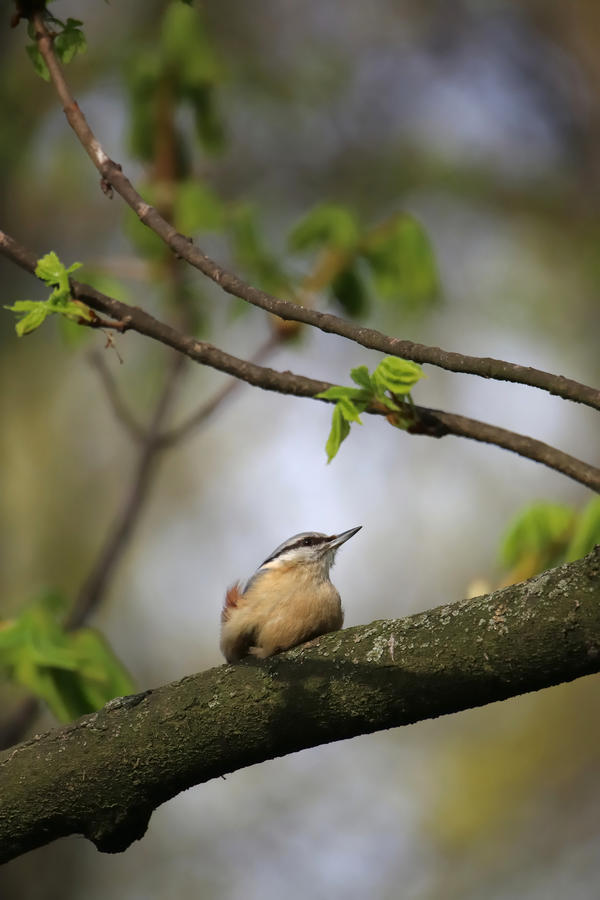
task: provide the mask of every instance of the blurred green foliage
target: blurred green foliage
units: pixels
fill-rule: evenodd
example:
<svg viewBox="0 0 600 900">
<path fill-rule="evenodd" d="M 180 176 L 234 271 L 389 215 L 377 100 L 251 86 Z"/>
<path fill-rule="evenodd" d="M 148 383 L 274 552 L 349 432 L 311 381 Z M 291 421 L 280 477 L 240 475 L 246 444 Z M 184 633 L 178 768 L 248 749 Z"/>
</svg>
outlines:
<svg viewBox="0 0 600 900">
<path fill-rule="evenodd" d="M 197 139 L 204 152 L 215 153 L 225 149 L 226 141 L 217 91 L 225 79 L 225 68 L 213 47 L 204 21 L 198 10 L 177 2 L 166 5 L 158 43 L 140 50 L 130 58 L 127 70 L 131 122 L 130 143 L 134 155 L 145 162 L 155 162 L 166 105 L 170 106 L 176 164 L 176 183 L 170 189 L 156 181 L 146 182 L 140 190 L 146 201 L 164 212 L 180 232 L 194 236 L 209 232 L 220 232 L 228 239 L 236 265 L 259 287 L 271 293 L 306 302 L 308 296 L 323 293 L 350 317 L 366 316 L 373 298 L 393 301 L 403 312 L 423 312 L 438 298 L 438 277 L 431 246 L 421 224 L 405 213 L 395 215 L 373 228 L 366 227 L 350 207 L 334 203 L 319 203 L 306 213 L 289 232 L 286 245 L 291 255 L 319 253 L 313 269 L 299 282 L 284 252 L 274 250 L 263 232 L 256 209 L 249 203 L 225 204 L 203 179 L 190 176 L 194 149 L 172 112 L 188 106 L 194 113 Z M 169 249 L 129 211 L 125 228 L 137 251 L 150 261 L 166 260 Z"/>
<path fill-rule="evenodd" d="M 357 249 L 360 231 L 358 222 L 355 215 L 344 206 L 329 204 L 319 204 L 310 211 L 301 221 L 296 224 L 289 237 L 289 244 L 292 250 L 299 251 L 328 248 L 350 251 Z"/>
<path fill-rule="evenodd" d="M 375 292 L 385 299 L 398 301 L 406 311 L 422 311 L 437 299 L 439 290 L 437 271 L 431 245 L 424 229 L 418 221 L 406 214 L 398 214 L 368 234 L 360 250 L 371 270 Z"/>
<path fill-rule="evenodd" d="M 595 497 L 579 512 L 568 506 L 542 501 L 526 506 L 509 525 L 501 542 L 500 553 L 502 564 L 520 578 L 526 578 L 552 567 L 583 557 L 600 541 L 600 498 Z"/>
<path fill-rule="evenodd" d="M 115 656 L 105 639 L 95 630 L 85 628 L 70 632 L 66 631 L 60 623 L 66 606 L 66 599 L 55 592 L 47 592 L 23 611 L 18 618 L 0 622 L 0 666 L 12 681 L 22 686 L 44 701 L 59 720 L 66 722 L 86 713 L 97 710 L 114 697 L 132 693 L 134 686 L 130 676 Z"/>
<path fill-rule="evenodd" d="M 373 228 L 366 228 L 348 207 L 331 204 L 320 204 L 307 213 L 290 233 L 289 246 L 295 252 L 321 251 L 320 277 L 315 278 L 315 287 L 328 289 L 330 297 L 336 301 L 348 316 L 361 316 L 369 310 L 369 298 L 378 298 L 394 302 L 403 312 L 423 313 L 438 299 L 439 289 L 437 271 L 431 245 L 422 226 L 412 217 L 405 213 L 393 215 Z"/>
<path fill-rule="evenodd" d="M 277 255 L 269 249 L 266 239 L 260 228 L 256 209 L 250 204 L 237 204 L 231 211 L 228 220 L 230 238 L 236 262 L 243 267 L 245 271 L 262 289 L 275 294 L 284 294 L 289 296 L 292 290 L 291 281 Z"/>
<path fill-rule="evenodd" d="M 196 9 L 176 1 L 166 7 L 157 41 L 153 41 L 152 45 L 139 49 L 130 57 L 127 74 L 130 103 L 130 143 L 133 154 L 144 161 L 153 161 L 160 123 L 157 100 L 166 95 L 175 106 L 184 105 L 191 109 L 194 119 L 196 134 L 204 150 L 211 153 L 220 153 L 225 146 L 225 134 L 223 121 L 217 105 L 215 90 L 224 77 L 224 70 L 214 50 L 203 19 Z"/>
</svg>

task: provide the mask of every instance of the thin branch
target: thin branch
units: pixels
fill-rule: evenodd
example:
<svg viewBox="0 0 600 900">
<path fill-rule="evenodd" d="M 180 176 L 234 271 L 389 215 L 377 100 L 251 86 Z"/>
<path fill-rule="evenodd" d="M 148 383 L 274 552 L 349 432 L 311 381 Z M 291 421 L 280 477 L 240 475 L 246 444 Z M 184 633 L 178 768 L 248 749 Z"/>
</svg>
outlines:
<svg viewBox="0 0 600 900">
<path fill-rule="evenodd" d="M 224 401 L 240 387 L 243 382 L 235 379 L 229 381 L 209 399 L 204 402 L 184 421 L 168 430 L 156 435 L 152 440 L 157 449 L 162 450 L 168 449 L 186 438 L 199 427 L 221 406 Z M 136 420 L 121 396 L 114 378 L 101 352 L 94 350 L 89 356 L 90 362 L 97 369 L 114 415 L 130 436 L 137 443 L 145 443 L 148 438 L 148 430 Z M 251 358 L 251 362 L 259 364 L 277 347 L 281 345 L 283 338 L 279 332 L 274 332 Z"/>
<path fill-rule="evenodd" d="M 113 187 L 133 210 L 142 222 L 159 236 L 177 256 L 184 259 L 221 287 L 226 292 L 284 319 L 302 322 L 353 341 L 365 347 L 425 364 L 430 364 L 450 371 L 532 386 L 569 400 L 600 409 L 600 391 L 563 376 L 493 358 L 469 356 L 388 336 L 376 330 L 355 325 L 339 317 L 314 310 L 273 296 L 250 285 L 209 258 L 187 237 L 179 233 L 160 214 L 157 209 L 146 203 L 124 174 L 120 165 L 109 158 L 92 131 L 70 90 L 54 51 L 52 38 L 46 28 L 41 15 L 37 13 L 33 17 L 39 49 L 48 67 L 51 79 L 62 103 L 67 120 L 102 177 L 103 185 Z"/>
<path fill-rule="evenodd" d="M 161 431 L 171 407 L 174 390 L 182 372 L 185 356 L 177 353 L 173 358 L 162 392 L 157 403 L 148 429 L 142 432 L 143 444 L 127 494 L 113 526 L 109 531 L 106 543 L 84 584 L 66 622 L 66 627 L 70 629 L 78 627 L 92 614 L 99 604 L 108 581 L 124 553 L 138 521 L 148 494 L 148 489 L 160 454 L 175 445 L 206 421 L 221 404 L 242 382 L 235 380 L 231 381 L 194 413 L 191 417 L 169 431 Z M 272 351 L 279 342 L 278 336 L 273 336 L 257 351 L 256 358 L 260 359 Z"/>
<path fill-rule="evenodd" d="M 239 388 L 243 382 L 235 379 L 227 383 L 183 422 L 157 437 L 157 443 L 160 449 L 168 448 L 178 443 L 186 438 L 209 418 L 224 401 Z M 259 364 L 272 353 L 275 348 L 281 345 L 283 338 L 280 332 L 273 333 L 250 359 L 252 363 Z"/>
<path fill-rule="evenodd" d="M 89 354 L 89 360 L 98 373 L 114 415 L 132 439 L 137 443 L 143 442 L 146 434 L 146 429 L 137 421 L 121 396 L 115 380 L 102 352 L 96 349 Z"/>
<path fill-rule="evenodd" d="M 0 863 L 63 836 L 81 833 L 104 852 L 120 852 L 143 837 L 153 810 L 183 790 L 244 767 L 310 747 L 452 713 L 576 679 L 600 671 L 600 556 L 598 547 L 588 557 L 544 573 L 524 583 L 469 600 L 462 600 L 399 620 L 381 621 L 333 633 L 267 660 L 253 660 L 234 666 L 220 666 L 159 688 L 109 702 L 101 711 L 13 748 L 0 757 Z"/>
<path fill-rule="evenodd" d="M 102 293 L 87 285 L 71 281 L 72 294 L 95 309 L 110 314 L 113 319 L 127 322 L 129 328 L 173 348 L 197 362 L 225 372 L 251 384 L 264 389 L 294 396 L 311 398 L 331 387 L 330 383 L 316 380 L 287 371 L 280 372 L 231 355 L 208 343 L 182 333 L 155 318 L 139 307 L 132 307 Z M 543 464 L 562 473 L 600 493 L 600 469 L 585 463 L 540 441 L 472 419 L 418 406 L 412 409 L 414 419 L 408 433 L 440 437 L 451 434 L 496 445 Z M 35 274 L 36 256 L 0 230 L 0 252 L 30 272 Z M 389 416 L 389 410 L 373 405 L 366 413 Z"/>
<path fill-rule="evenodd" d="M 155 408 L 151 423 L 145 436 L 125 498 L 113 524 L 109 530 L 107 539 L 92 569 L 86 579 L 71 610 L 65 625 L 69 629 L 77 628 L 87 619 L 99 605 L 109 579 L 125 551 L 149 495 L 148 491 L 158 458 L 160 448 L 159 433 L 171 404 L 172 395 L 181 373 L 185 358 L 179 354 L 173 357 L 162 391 Z"/>
<path fill-rule="evenodd" d="M 421 434 L 437 437 L 453 435 L 497 446 L 540 463 L 565 475 L 600 493 L 600 468 L 594 467 L 539 440 L 505 429 L 463 416 L 442 411 L 415 406 L 416 416 L 415 424 L 406 429 L 412 434 Z"/>
</svg>

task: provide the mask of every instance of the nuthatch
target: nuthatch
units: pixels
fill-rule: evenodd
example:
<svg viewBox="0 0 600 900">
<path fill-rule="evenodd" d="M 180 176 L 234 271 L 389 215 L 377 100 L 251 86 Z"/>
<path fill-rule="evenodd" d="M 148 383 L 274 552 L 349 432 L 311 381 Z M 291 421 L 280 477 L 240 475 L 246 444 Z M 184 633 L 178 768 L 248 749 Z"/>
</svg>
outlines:
<svg viewBox="0 0 600 900">
<path fill-rule="evenodd" d="M 314 532 L 299 533 L 282 543 L 261 565 L 242 589 L 238 582 L 227 591 L 221 618 L 221 649 L 228 662 L 236 662 L 248 655 L 264 658 L 298 645 L 321 635 L 342 628 L 343 612 L 339 593 L 329 579 L 329 571 L 334 562 L 337 549 L 363 526 L 359 526 L 339 534 L 330 536 Z"/>
</svg>

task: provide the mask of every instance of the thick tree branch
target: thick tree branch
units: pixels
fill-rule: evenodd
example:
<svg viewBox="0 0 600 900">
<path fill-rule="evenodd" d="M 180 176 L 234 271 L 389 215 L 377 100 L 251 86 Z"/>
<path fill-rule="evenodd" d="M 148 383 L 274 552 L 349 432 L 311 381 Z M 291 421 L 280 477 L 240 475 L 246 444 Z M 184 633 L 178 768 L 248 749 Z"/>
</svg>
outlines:
<svg viewBox="0 0 600 900">
<path fill-rule="evenodd" d="M 142 334 L 169 346 L 197 362 L 225 372 L 251 384 L 264 389 L 301 397 L 312 398 L 332 385 L 328 383 L 288 372 L 280 372 L 233 356 L 208 343 L 181 333 L 169 325 L 158 320 L 138 307 L 133 307 L 101 293 L 88 285 L 71 280 L 72 295 L 97 310 L 109 313 L 115 319 L 126 323 L 128 329 Z M 441 437 L 452 434 L 482 442 L 493 444 L 550 467 L 600 493 L 600 469 L 535 439 L 469 418 L 415 405 L 411 410 L 413 421 L 407 433 Z M 20 245 L 11 237 L 0 230 L 0 252 L 28 271 L 34 274 L 37 261 L 35 254 Z M 373 406 L 365 412 L 390 417 L 388 409 Z"/>
<path fill-rule="evenodd" d="M 99 712 L 24 743 L 0 756 L 0 863 L 66 834 L 84 834 L 102 851 L 119 852 L 144 835 L 152 810 L 186 788 L 250 765 L 316 745 L 391 728 L 493 702 L 600 671 L 600 547 L 587 557 L 493 594 L 445 605 L 402 620 L 382 621 L 337 632 L 269 660 L 215 668 L 152 691 L 112 701 Z"/>
<path fill-rule="evenodd" d="M 228 293 L 282 318 L 311 325 L 325 332 L 339 335 L 368 348 L 424 364 L 430 364 L 451 371 L 533 386 L 564 398 L 600 409 L 600 391 L 563 376 L 487 357 L 473 357 L 388 336 L 376 330 L 356 325 L 339 317 L 314 310 L 273 296 L 250 285 L 209 258 L 187 237 L 181 234 L 153 207 L 146 203 L 125 175 L 120 165 L 109 158 L 93 132 L 70 90 L 54 51 L 52 38 L 45 26 L 42 15 L 38 13 L 33 17 L 39 49 L 48 67 L 51 79 L 61 101 L 67 120 L 102 177 L 102 182 L 106 189 L 114 188 L 144 224 L 157 234 L 177 256 L 184 259 Z"/>
</svg>

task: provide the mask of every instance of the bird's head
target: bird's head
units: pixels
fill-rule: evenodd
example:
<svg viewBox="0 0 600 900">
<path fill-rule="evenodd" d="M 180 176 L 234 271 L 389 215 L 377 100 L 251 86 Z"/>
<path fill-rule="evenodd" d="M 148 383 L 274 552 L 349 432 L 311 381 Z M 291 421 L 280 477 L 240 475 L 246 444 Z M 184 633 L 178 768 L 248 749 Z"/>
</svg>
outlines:
<svg viewBox="0 0 600 900">
<path fill-rule="evenodd" d="M 339 534 L 331 535 L 315 532 L 305 532 L 294 535 L 277 547 L 261 565 L 251 580 L 268 571 L 299 566 L 315 567 L 326 578 L 333 563 L 337 549 L 345 542 L 360 530 L 362 526 L 358 526 Z"/>
</svg>

